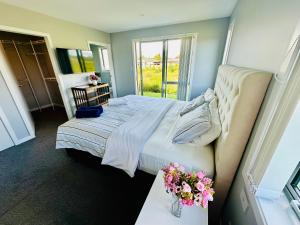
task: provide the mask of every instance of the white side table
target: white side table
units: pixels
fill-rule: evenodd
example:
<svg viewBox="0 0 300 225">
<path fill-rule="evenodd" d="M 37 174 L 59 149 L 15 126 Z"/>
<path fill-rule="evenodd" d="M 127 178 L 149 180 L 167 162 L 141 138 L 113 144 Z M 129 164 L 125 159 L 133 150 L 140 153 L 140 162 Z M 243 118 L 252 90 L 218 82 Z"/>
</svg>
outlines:
<svg viewBox="0 0 300 225">
<path fill-rule="evenodd" d="M 145 202 L 137 220 L 135 225 L 208 225 L 208 209 L 206 209 L 194 206 L 193 207 L 183 206 L 181 217 L 179 219 L 171 214 L 170 209 L 172 201 L 172 195 L 166 193 L 163 181 L 163 172 L 159 171 Z"/>
</svg>

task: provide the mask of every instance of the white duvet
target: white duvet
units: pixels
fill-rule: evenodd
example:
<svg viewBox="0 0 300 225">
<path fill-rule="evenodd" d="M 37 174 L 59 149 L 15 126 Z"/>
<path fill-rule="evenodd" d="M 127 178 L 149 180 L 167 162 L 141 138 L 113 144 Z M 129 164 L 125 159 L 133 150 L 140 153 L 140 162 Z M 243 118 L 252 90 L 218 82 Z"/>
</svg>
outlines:
<svg viewBox="0 0 300 225">
<path fill-rule="evenodd" d="M 188 144 L 172 144 L 173 131 L 179 117 L 179 113 L 186 104 L 185 102 L 137 96 L 130 95 L 123 97 L 127 104 L 112 106 L 104 106 L 104 112 L 100 117 L 94 118 L 78 119 L 74 118 L 59 126 L 57 131 L 56 148 L 59 149 L 72 148 L 88 152 L 95 156 L 103 158 L 107 151 L 110 151 L 106 157 L 106 163 L 124 170 L 131 176 L 133 176 L 138 161 L 138 168 L 142 170 L 155 175 L 163 167 L 172 162 L 177 162 L 185 166 L 188 170 L 195 171 L 204 170 L 208 175 L 213 176 L 214 172 L 214 157 L 212 145 L 203 146 Z M 130 131 L 127 137 L 126 130 Z M 134 152 L 130 152 L 129 149 L 134 149 Z M 121 149 L 116 147 L 121 145 Z"/>
<path fill-rule="evenodd" d="M 131 97 L 130 101 L 128 101 L 128 104 L 133 104 L 137 107 L 137 103 L 140 108 L 129 120 L 113 131 L 107 140 L 106 147 L 102 163 L 108 165 L 124 170 L 129 176 L 133 177 L 139 161 L 140 155 L 143 149 L 145 144 L 150 137 L 158 126 L 165 115 L 171 107 L 175 104 L 174 100 L 163 99 L 143 98 L 142 100 L 143 104 L 139 105 L 140 97 Z"/>
</svg>

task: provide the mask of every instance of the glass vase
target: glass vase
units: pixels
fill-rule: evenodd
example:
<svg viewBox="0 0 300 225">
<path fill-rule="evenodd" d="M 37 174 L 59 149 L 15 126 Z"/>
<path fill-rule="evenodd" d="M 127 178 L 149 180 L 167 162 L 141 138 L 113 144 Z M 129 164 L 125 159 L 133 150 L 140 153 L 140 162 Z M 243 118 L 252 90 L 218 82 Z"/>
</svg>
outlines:
<svg viewBox="0 0 300 225">
<path fill-rule="evenodd" d="M 181 218 L 181 214 L 183 206 L 180 202 L 179 198 L 175 195 L 173 193 L 172 197 L 173 195 L 172 199 L 171 212 L 173 216 L 174 214 L 174 216 L 179 218 L 180 216 Z"/>
</svg>

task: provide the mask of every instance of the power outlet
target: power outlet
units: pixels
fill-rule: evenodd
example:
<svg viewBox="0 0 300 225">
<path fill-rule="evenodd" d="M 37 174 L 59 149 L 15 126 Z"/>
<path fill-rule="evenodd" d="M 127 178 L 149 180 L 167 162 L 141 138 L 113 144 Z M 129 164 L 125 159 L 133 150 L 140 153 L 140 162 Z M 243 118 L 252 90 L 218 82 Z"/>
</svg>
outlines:
<svg viewBox="0 0 300 225">
<path fill-rule="evenodd" d="M 244 190 L 243 188 L 242 191 L 240 193 L 240 198 L 243 211 L 246 212 L 246 210 L 247 210 L 249 206 L 248 199 Z"/>
</svg>

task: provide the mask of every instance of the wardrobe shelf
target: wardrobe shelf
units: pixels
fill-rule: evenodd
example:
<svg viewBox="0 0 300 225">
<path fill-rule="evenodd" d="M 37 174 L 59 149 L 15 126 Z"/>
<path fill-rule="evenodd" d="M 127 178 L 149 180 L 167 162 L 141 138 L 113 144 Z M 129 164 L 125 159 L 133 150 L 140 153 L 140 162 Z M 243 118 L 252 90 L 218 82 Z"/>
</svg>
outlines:
<svg viewBox="0 0 300 225">
<path fill-rule="evenodd" d="M 44 79 L 47 81 L 56 81 L 58 80 L 54 77 L 45 77 Z"/>
<path fill-rule="evenodd" d="M 27 55 L 45 55 L 49 53 L 46 52 L 38 52 L 34 53 L 27 53 Z"/>
</svg>

